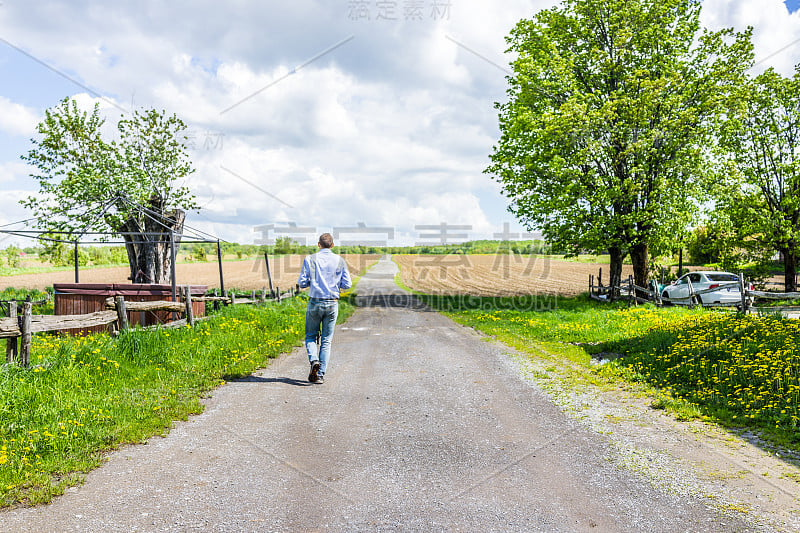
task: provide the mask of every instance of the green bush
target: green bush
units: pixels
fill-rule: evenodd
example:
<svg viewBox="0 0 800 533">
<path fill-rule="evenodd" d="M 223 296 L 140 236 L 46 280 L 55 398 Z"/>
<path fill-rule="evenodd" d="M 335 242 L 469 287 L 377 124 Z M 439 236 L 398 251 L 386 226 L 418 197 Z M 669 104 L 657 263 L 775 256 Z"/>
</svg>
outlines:
<svg viewBox="0 0 800 533">
<path fill-rule="evenodd" d="M 59 243 L 47 243 L 39 257 L 54 266 L 69 266 L 74 265 L 74 246 L 66 243 L 57 242 Z M 78 247 L 78 262 L 79 266 L 84 266 L 88 264 L 90 260 L 90 256 L 85 247 Z"/>
<path fill-rule="evenodd" d="M 198 261 L 207 261 L 207 253 L 205 249 L 202 245 L 195 245 L 193 249 L 192 258 Z"/>
<path fill-rule="evenodd" d="M 92 246 L 86 248 L 90 260 L 93 265 L 104 265 L 127 264 L 128 260 L 128 256 L 125 247 L 119 246 L 112 247 L 102 246 Z"/>
<path fill-rule="evenodd" d="M 717 262 L 720 260 L 720 253 L 717 247 L 718 238 L 708 227 L 702 226 L 695 229 L 692 233 L 686 247 L 691 264 L 700 265 Z"/>
<path fill-rule="evenodd" d="M 0 292 L 0 300 L 6 301 L 13 300 L 23 301 L 29 297 L 31 301 L 36 302 L 45 301 L 43 304 L 34 305 L 32 310 L 33 314 L 54 314 L 52 292 L 52 287 L 43 292 L 37 289 L 23 289 L 7 288 Z"/>
<path fill-rule="evenodd" d="M 4 254 L 6 258 L 8 266 L 12 268 L 19 268 L 21 263 L 21 250 L 15 246 L 10 246 L 5 250 Z"/>
</svg>

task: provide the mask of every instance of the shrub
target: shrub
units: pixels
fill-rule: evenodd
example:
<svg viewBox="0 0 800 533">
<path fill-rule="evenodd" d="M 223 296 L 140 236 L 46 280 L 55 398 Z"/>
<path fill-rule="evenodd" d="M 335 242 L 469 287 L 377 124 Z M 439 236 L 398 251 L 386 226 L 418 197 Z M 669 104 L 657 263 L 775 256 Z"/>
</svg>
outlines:
<svg viewBox="0 0 800 533">
<path fill-rule="evenodd" d="M 5 254 L 8 266 L 12 268 L 18 268 L 21 263 L 21 250 L 15 246 L 10 246 L 5 250 Z"/>
<path fill-rule="evenodd" d="M 205 248 L 201 245 L 194 245 L 192 257 L 196 260 L 199 261 L 207 261 L 207 254 Z"/>
</svg>

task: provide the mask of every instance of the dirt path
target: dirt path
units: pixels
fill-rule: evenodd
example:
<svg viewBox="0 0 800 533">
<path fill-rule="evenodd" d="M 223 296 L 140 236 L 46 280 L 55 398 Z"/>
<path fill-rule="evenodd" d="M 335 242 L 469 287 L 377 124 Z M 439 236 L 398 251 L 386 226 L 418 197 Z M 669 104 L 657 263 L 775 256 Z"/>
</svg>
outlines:
<svg viewBox="0 0 800 533">
<path fill-rule="evenodd" d="M 128 447 L 112 455 L 106 464 L 88 475 L 84 486 L 73 489 L 47 506 L 0 513 L 0 531 L 392 531 L 664 531 L 754 531 L 743 517 L 725 515 L 706 500 L 664 489 L 618 465 L 610 440 L 569 417 L 521 377 L 505 350 L 438 314 L 419 307 L 414 299 L 393 286 L 394 264 L 384 260 L 363 277 L 357 290 L 362 308 L 337 332 L 332 360 L 323 386 L 306 383 L 307 361 L 300 349 L 279 359 L 257 375 L 229 384 L 214 392 L 204 413 L 176 426 L 166 438 L 153 438 L 148 445 Z"/>
<path fill-rule="evenodd" d="M 223 262 L 223 277 L 226 287 L 247 290 L 258 290 L 268 285 L 265 262 L 262 256 L 255 259 Z M 56 283 L 74 283 L 74 270 L 56 272 L 24 274 L 0 277 L 0 290 L 7 287 L 33 289 L 43 289 Z M 179 263 L 176 267 L 176 278 L 178 285 L 192 284 L 197 285 L 206 285 L 210 288 L 219 288 L 219 267 L 217 262 L 204 262 L 200 263 Z M 298 255 L 287 255 L 271 259 L 271 272 L 274 287 L 286 289 L 296 284 L 304 256 Z M 80 283 L 130 283 L 128 277 L 130 273 L 128 267 L 98 267 L 78 270 Z M 343 254 L 352 273 L 357 274 L 376 262 L 379 256 L 364 254 Z"/>
</svg>

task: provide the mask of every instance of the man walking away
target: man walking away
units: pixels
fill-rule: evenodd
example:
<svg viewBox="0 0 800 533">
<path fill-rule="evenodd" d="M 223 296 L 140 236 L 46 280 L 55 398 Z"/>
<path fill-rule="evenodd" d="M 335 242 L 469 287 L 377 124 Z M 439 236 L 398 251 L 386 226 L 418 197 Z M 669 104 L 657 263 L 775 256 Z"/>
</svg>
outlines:
<svg viewBox="0 0 800 533">
<path fill-rule="evenodd" d="M 319 252 L 304 259 L 298 283 L 301 288 L 310 287 L 305 326 L 305 343 L 311 368 L 308 379 L 312 383 L 323 383 L 330 355 L 334 328 L 338 314 L 338 302 L 340 290 L 350 288 L 352 284 L 345 260 L 331 251 L 334 245 L 332 234 L 324 233 L 319 238 Z M 320 341 L 318 346 L 316 340 L 319 335 Z"/>
</svg>

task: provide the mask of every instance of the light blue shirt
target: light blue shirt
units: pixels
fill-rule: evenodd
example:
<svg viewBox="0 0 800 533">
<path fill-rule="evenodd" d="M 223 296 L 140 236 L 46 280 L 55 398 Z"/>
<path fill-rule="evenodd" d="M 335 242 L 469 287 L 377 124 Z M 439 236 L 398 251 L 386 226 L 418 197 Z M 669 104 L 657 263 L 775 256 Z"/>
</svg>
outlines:
<svg viewBox="0 0 800 533">
<path fill-rule="evenodd" d="M 309 294 L 310 298 L 339 299 L 340 290 L 349 289 L 352 285 L 348 268 L 344 259 L 333 253 L 330 249 L 324 248 L 315 254 L 305 257 L 297 284 L 302 288 L 310 287 Z"/>
</svg>

